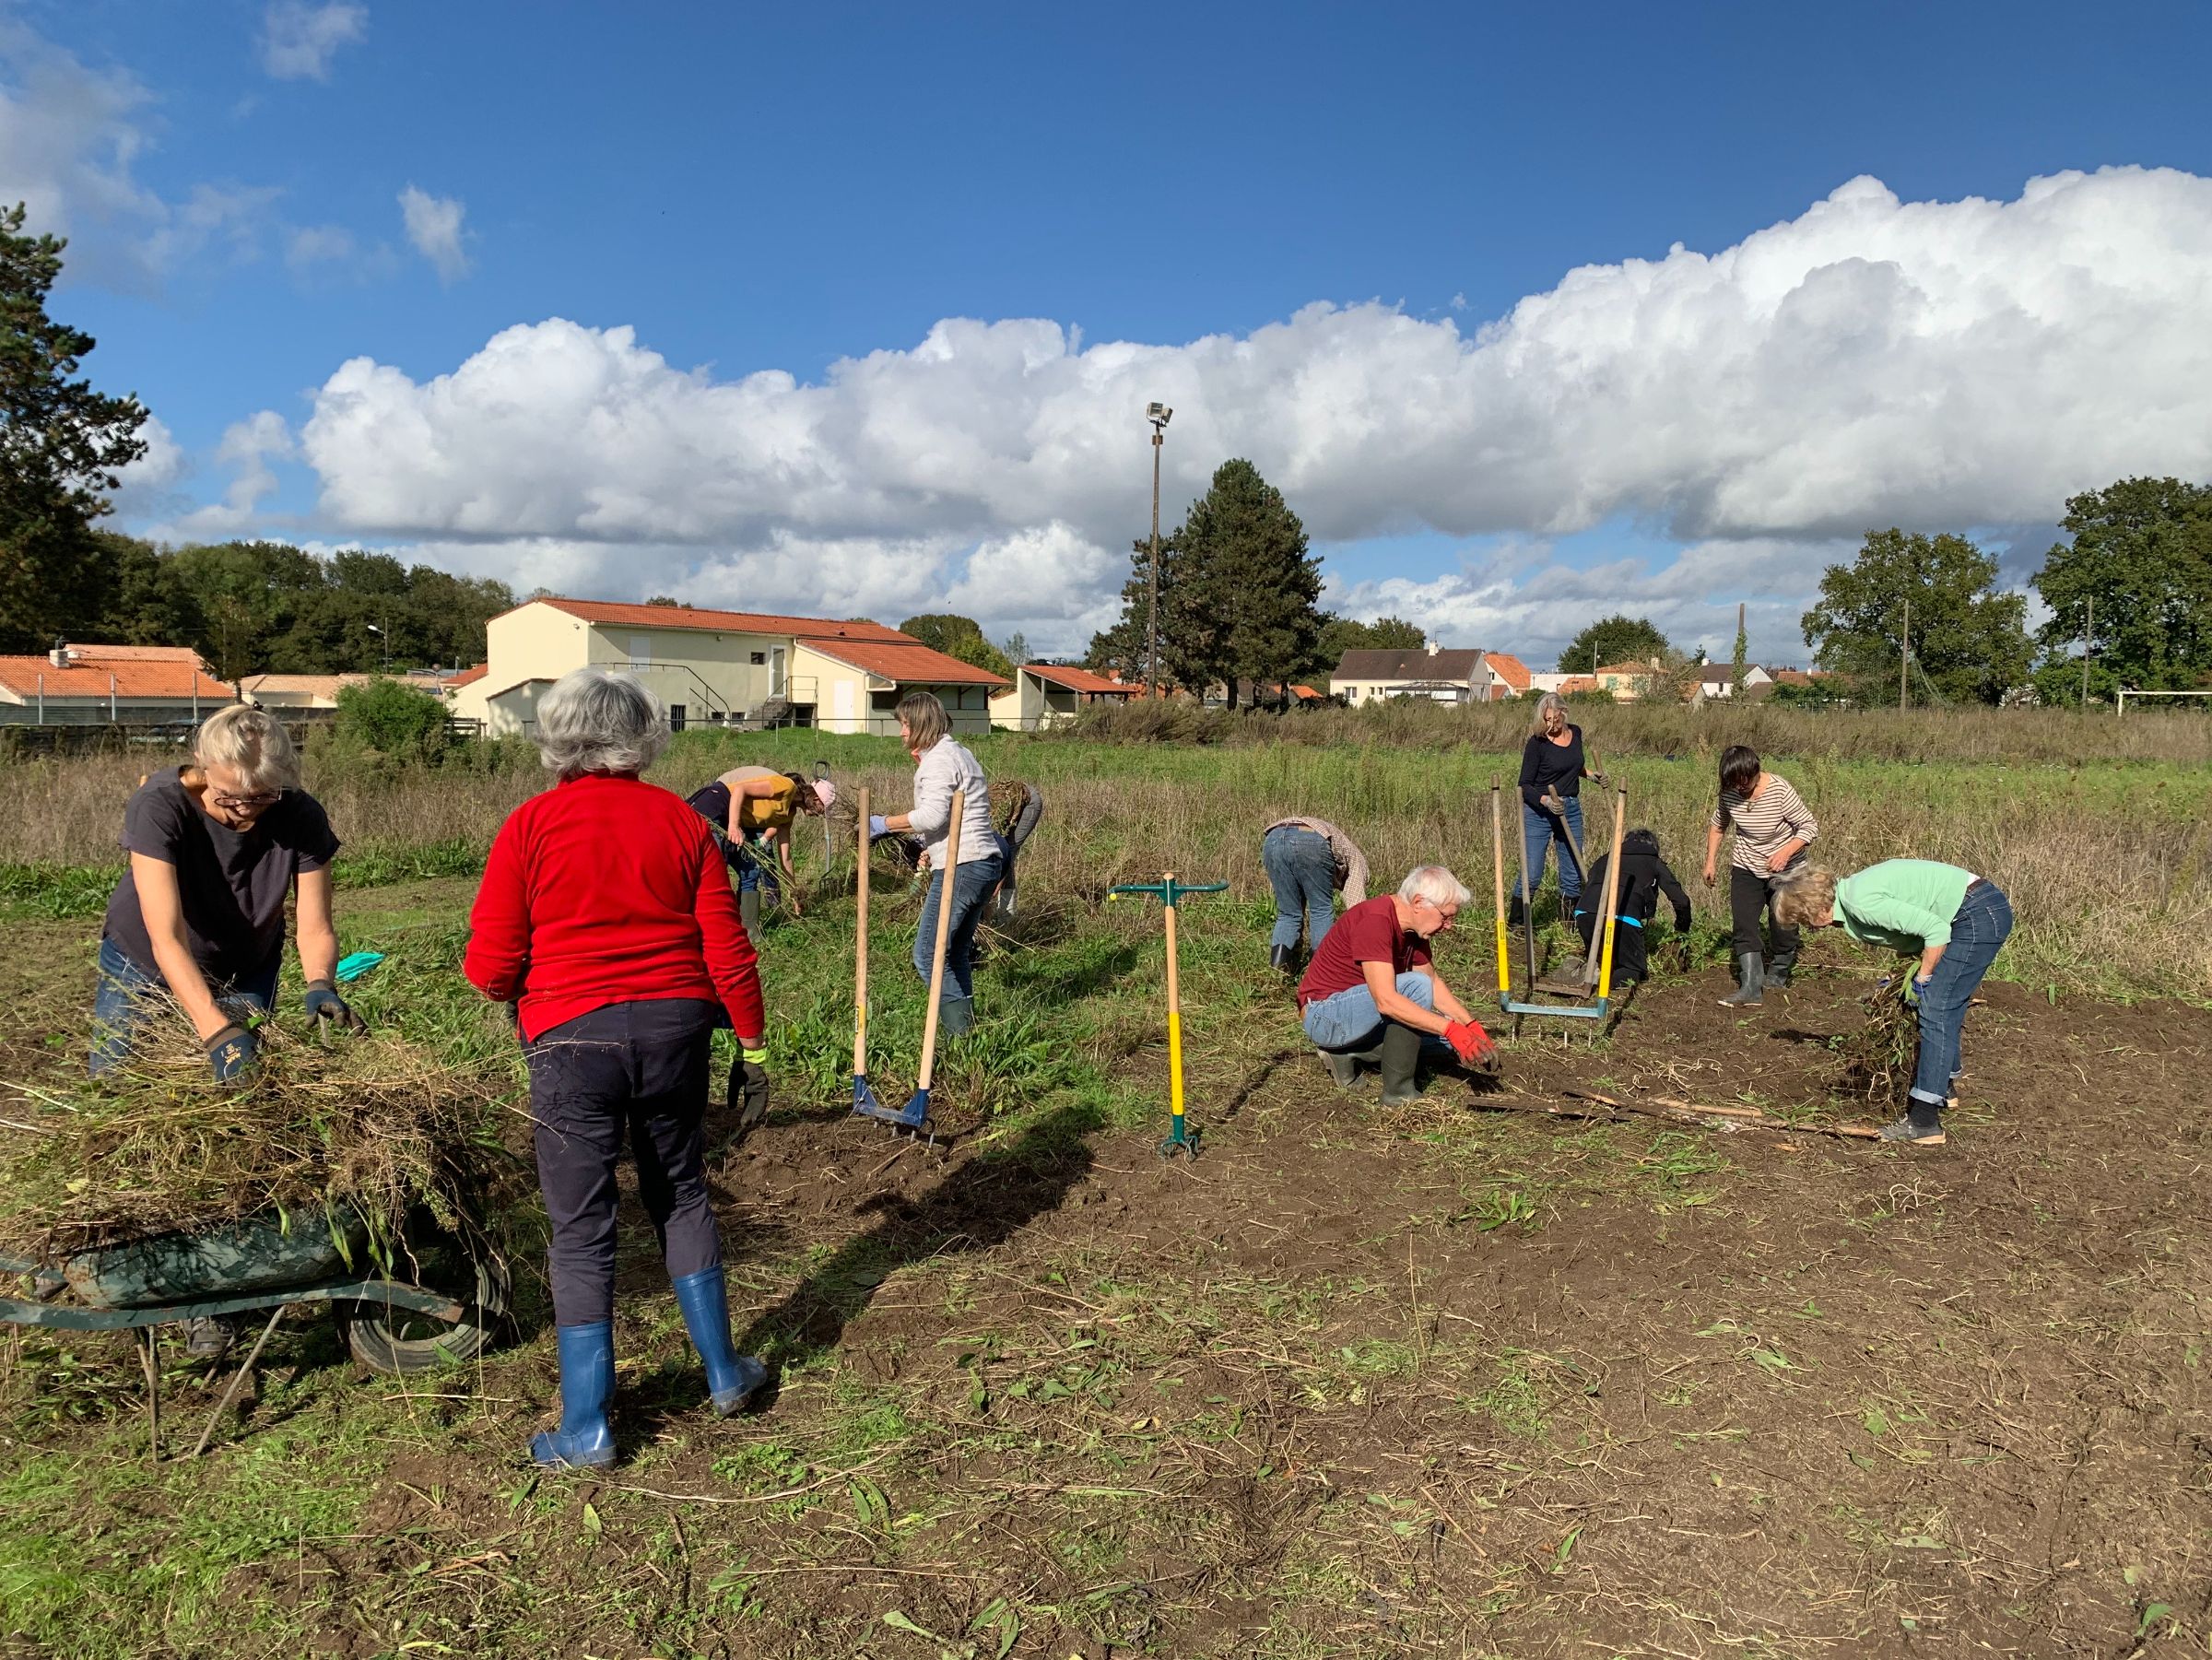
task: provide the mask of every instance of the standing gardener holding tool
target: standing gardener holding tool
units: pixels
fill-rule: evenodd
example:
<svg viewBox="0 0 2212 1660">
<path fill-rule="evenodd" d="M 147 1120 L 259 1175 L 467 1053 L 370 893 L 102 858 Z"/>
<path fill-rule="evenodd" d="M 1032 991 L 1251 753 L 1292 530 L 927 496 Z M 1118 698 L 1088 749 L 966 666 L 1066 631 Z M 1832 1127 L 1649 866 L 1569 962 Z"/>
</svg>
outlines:
<svg viewBox="0 0 2212 1660">
<path fill-rule="evenodd" d="M 1717 856 L 1724 831 L 1733 828 L 1729 895 L 1733 931 L 1733 958 L 1741 981 L 1735 992 L 1719 1000 L 1724 1006 L 1758 1007 L 1765 990 L 1786 989 L 1799 948 L 1799 934 L 1783 922 L 1776 896 L 1818 834 L 1818 822 L 1787 780 L 1764 771 L 1758 752 L 1739 744 L 1726 748 L 1720 760 L 1719 798 L 1711 818 L 1702 880 L 1708 888 L 1714 883 Z M 1761 939 L 1761 915 L 1771 910 L 1772 940 Z"/>
<path fill-rule="evenodd" d="M 1525 851 L 1521 893 L 1516 895 L 1512 925 L 1521 925 L 1522 894 L 1532 904 L 1553 842 L 1558 840 L 1564 851 L 1558 866 L 1561 915 L 1571 918 L 1583 881 L 1579 850 L 1583 828 L 1579 795 L 1581 779 L 1605 782 L 1605 773 L 1586 765 L 1582 729 L 1567 721 L 1565 702 L 1557 693 L 1547 693 L 1538 700 L 1535 727 L 1525 741 L 1519 780 Z"/>
<path fill-rule="evenodd" d="M 924 981 L 934 980 L 933 943 L 941 906 L 949 908 L 944 976 L 950 983 L 940 1010 L 945 1035 L 959 1037 L 972 1027 L 973 944 L 984 906 L 1004 876 L 1004 861 L 991 819 L 987 779 L 971 753 L 950 737 L 949 719 L 939 699 L 924 690 L 909 693 L 897 707 L 902 742 L 916 764 L 913 806 L 904 815 L 873 816 L 866 821 L 869 840 L 912 830 L 929 839 L 924 855 L 933 875 L 919 922 L 912 961 Z M 962 834 L 949 853 L 946 837 L 957 807 L 962 817 Z"/>
<path fill-rule="evenodd" d="M 759 933 L 761 887 L 774 887 L 794 918 L 802 913 L 792 847 L 797 814 L 822 815 L 829 805 L 819 789 L 794 773 L 782 773 L 763 766 L 750 765 L 732 769 L 688 798 L 690 806 L 715 826 L 725 861 L 739 874 L 740 913 L 748 936 Z M 782 874 L 781 883 L 774 869 L 764 866 L 761 849 L 771 850 Z"/>
</svg>

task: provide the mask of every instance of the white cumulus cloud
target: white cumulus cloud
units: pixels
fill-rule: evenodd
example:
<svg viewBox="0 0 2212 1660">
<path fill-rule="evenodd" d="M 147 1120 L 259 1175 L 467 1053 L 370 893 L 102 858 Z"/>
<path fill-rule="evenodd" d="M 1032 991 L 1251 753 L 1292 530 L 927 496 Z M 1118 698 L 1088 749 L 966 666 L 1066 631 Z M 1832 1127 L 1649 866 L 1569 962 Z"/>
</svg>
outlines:
<svg viewBox="0 0 2212 1660">
<path fill-rule="evenodd" d="M 465 205 L 456 198 L 433 196 L 410 183 L 398 194 L 407 237 L 415 248 L 431 264 L 443 282 L 450 283 L 467 274 L 470 265 L 464 244 Z"/>
<path fill-rule="evenodd" d="M 305 0 L 270 0 L 264 12 L 259 48 L 261 65 L 272 78 L 327 80 L 334 57 L 343 46 L 359 41 L 367 35 L 367 6 L 340 0 L 317 5 Z"/>
<path fill-rule="evenodd" d="M 1544 538 L 1625 518 L 1694 546 L 1662 576 L 1545 566 L 1581 621 L 1591 603 L 1675 603 L 1641 583 L 1667 581 L 1709 605 L 1774 585 L 1771 622 L 1794 618 L 1821 564 L 1872 524 L 1951 528 L 2051 521 L 2067 493 L 2142 471 L 2212 476 L 2212 179 L 2126 167 L 2031 180 L 2016 199 L 1906 203 L 1866 178 L 1723 251 L 1583 267 L 1477 328 L 1377 303 L 1313 305 L 1252 333 L 1171 344 L 1094 343 L 1049 320 L 942 321 L 917 346 L 841 360 L 811 384 L 775 369 L 728 378 L 669 364 L 627 327 L 594 329 L 557 318 L 507 328 L 448 373 L 422 381 L 365 357 L 344 363 L 318 391 L 300 439 L 333 532 L 477 548 L 479 561 L 557 547 L 566 584 L 643 591 L 887 614 L 921 598 L 950 602 L 1060 645 L 1108 606 L 1149 504 L 1144 403 L 1172 403 L 1165 501 L 1171 525 L 1224 457 L 1250 456 L 1325 542 L 1413 530 Z M 1441 607 L 1483 635 L 1572 631 L 1564 618 L 1507 608 L 1493 579 L 1477 568 L 1426 588 L 1341 590 L 1353 608 Z M 461 258 L 458 202 L 439 244 Z"/>
</svg>

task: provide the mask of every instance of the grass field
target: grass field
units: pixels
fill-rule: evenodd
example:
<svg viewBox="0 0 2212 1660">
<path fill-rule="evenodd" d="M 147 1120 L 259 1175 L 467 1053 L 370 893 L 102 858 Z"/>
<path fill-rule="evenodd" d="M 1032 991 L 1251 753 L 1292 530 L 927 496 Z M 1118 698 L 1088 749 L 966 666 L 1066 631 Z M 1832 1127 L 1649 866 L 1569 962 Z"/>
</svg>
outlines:
<svg viewBox="0 0 2212 1660">
<path fill-rule="evenodd" d="M 1392 1112 L 1331 1088 L 1265 974 L 1258 830 L 1279 810 L 1324 811 L 1362 839 L 1381 873 L 1439 855 L 1488 889 L 1488 783 L 1501 748 L 1233 744 L 1204 749 L 1011 738 L 982 745 L 987 767 L 1044 787 L 1048 818 L 1023 861 L 1024 915 L 987 941 L 980 1028 L 939 1068 L 952 1148 L 933 1156 L 849 1121 L 851 914 L 841 879 L 764 939 L 778 1106 L 766 1131 L 712 1160 L 744 1337 L 780 1368 L 774 1399 L 738 1421 L 711 1419 L 641 1215 L 627 1210 L 618 1335 L 622 1466 L 597 1478 L 542 1478 L 520 1455 L 558 1399 L 544 1289 L 525 1254 L 514 1338 L 477 1367 L 406 1383 L 356 1375 L 324 1320 L 291 1319 L 208 1460 L 149 1466 L 137 1372 L 126 1344 L 13 1334 L 0 1395 L 0 1654 L 1025 1656 L 2147 1654 L 2212 1652 L 2212 1267 L 2201 1079 L 2208 1057 L 2205 769 L 2147 757 L 2096 764 L 1814 754 L 1779 762 L 1819 812 L 1840 865 L 1910 851 L 1971 862 L 2011 889 L 2023 924 L 1968 1035 L 1969 1077 L 1950 1148 L 1919 1156 L 1836 1138 L 1579 1113 L 1567 1088 L 1744 1106 L 1808 1127 L 1847 1120 L 1831 1050 L 1881 964 L 1824 939 L 1801 988 L 1745 1017 L 1721 1010 L 1721 912 L 1701 891 L 1697 936 L 1602 1041 L 1534 1026 L 1509 1039 L 1506 1089 Z M 360 990 L 364 1013 L 444 1042 L 472 1017 L 455 965 L 471 881 L 405 861 L 466 857 L 534 778 L 514 773 L 322 789 L 360 859 L 340 914 L 347 944 L 390 953 Z M 6 1077 L 69 1063 L 81 1042 L 96 923 L 100 842 L 58 820 L 119 803 L 135 763 L 48 773 L 15 832 Z M 1106 886 L 1168 869 L 1235 886 L 1184 910 L 1186 1020 L 1200 1160 L 1165 1163 L 1158 910 L 1102 904 Z M 1712 758 L 1623 741 L 1605 755 L 1694 888 Z M 904 963 L 916 901 L 893 884 L 876 941 L 875 1075 L 888 1097 L 910 1085 L 923 999 Z M 744 749 L 904 797 L 892 745 L 780 734 Z M 1439 954 L 1446 977 L 1480 989 L 1490 964 L 1487 914 L 1472 914 Z M 172 1436 L 220 1389 L 169 1348 Z M 662 769 L 685 788 L 737 752 L 730 740 L 686 740 Z"/>
</svg>

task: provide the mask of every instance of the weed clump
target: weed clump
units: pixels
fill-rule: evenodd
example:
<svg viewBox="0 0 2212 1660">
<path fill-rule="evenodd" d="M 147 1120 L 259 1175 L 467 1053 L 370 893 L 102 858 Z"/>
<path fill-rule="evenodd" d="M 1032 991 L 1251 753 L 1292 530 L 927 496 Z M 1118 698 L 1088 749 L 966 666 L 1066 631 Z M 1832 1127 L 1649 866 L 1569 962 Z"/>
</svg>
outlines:
<svg viewBox="0 0 2212 1660">
<path fill-rule="evenodd" d="M 1910 976 L 1901 971 L 1865 998 L 1866 1018 L 1861 1026 L 1832 1040 L 1842 1065 L 1838 1091 L 1874 1106 L 1902 1109 L 1916 1070 L 1919 1039 L 1916 1008 L 1909 997 Z"/>
<path fill-rule="evenodd" d="M 371 1033 L 319 1043 L 263 1025 L 260 1065 L 244 1089 L 228 1089 L 210 1082 L 205 1054 L 181 1018 L 150 1023 L 140 1050 L 125 1066 L 100 1078 L 17 1083 L 0 1128 L 0 1248 L 19 1258 L 55 1263 L 81 1250 L 225 1223 L 269 1212 L 315 1209 L 357 1219 L 372 1243 L 396 1239 L 410 1213 L 426 1208 L 441 1227 L 465 1232 L 513 1188 L 522 1166 L 500 1143 L 499 1105 L 513 1081 L 508 1067 L 451 1065 L 398 1035 Z"/>
</svg>

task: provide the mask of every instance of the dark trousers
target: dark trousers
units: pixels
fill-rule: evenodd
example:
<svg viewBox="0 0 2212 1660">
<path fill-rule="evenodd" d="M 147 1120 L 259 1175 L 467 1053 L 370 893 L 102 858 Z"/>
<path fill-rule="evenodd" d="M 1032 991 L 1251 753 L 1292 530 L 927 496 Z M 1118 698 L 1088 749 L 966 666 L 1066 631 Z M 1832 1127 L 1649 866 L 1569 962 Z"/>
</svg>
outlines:
<svg viewBox="0 0 2212 1660">
<path fill-rule="evenodd" d="M 719 1237 L 704 1178 L 702 1120 L 708 1097 L 711 1042 L 719 1006 L 703 1000 L 677 999 L 611 1004 L 549 1030 L 525 1046 L 541 1186 L 551 1224 L 550 1277 L 557 1323 L 563 1326 L 600 1323 L 611 1317 L 616 1256 L 617 1164 L 627 1125 L 638 1171 L 640 1196 L 652 1221 L 672 1279 L 713 1266 L 722 1261 Z"/>
<path fill-rule="evenodd" d="M 1618 917 L 1614 935 L 1612 983 L 1639 982 L 1649 975 L 1645 929 L 1630 918 Z M 1603 939 L 1597 929 L 1598 917 L 1591 911 L 1579 911 L 1574 919 L 1584 946 L 1585 956 L 1603 949 Z"/>
<path fill-rule="evenodd" d="M 1806 855 L 1802 850 L 1782 874 L 1765 877 L 1739 866 L 1730 866 L 1729 894 L 1733 933 L 1732 951 L 1735 958 L 1755 953 L 1770 958 L 1797 953 L 1800 944 L 1799 931 L 1774 924 L 1771 930 L 1771 941 L 1762 941 L 1762 917 L 1770 920 L 1772 896 L 1785 877 L 1799 868 Z"/>
</svg>

